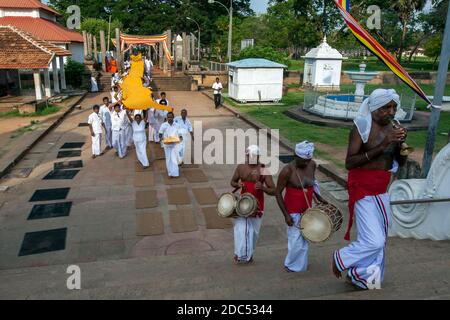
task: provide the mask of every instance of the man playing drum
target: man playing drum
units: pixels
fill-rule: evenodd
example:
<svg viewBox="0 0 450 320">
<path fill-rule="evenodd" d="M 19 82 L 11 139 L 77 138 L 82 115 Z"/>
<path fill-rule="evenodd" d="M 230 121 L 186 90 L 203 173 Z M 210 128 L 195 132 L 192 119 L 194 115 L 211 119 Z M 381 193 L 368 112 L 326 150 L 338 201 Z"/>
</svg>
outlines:
<svg viewBox="0 0 450 320">
<path fill-rule="evenodd" d="M 388 235 L 388 224 L 391 213 L 389 196 L 387 190 L 391 177 L 391 173 L 406 162 L 406 157 L 400 155 L 400 145 L 406 138 L 406 129 L 398 125 L 393 125 L 393 120 L 400 102 L 399 97 L 394 90 L 376 89 L 362 104 L 358 115 L 354 121 L 355 125 L 350 134 L 348 151 L 346 161 L 346 166 L 349 171 L 348 178 L 349 206 L 350 219 L 345 239 L 350 241 L 350 231 L 355 213 L 357 225 L 357 239 L 344 248 L 334 251 L 332 269 L 335 276 L 340 279 L 343 270 L 348 270 L 347 281 L 362 289 L 369 289 L 372 279 L 381 284 L 384 274 L 386 240 Z"/>
<path fill-rule="evenodd" d="M 240 217 L 234 218 L 234 244 L 235 250 L 234 259 L 235 263 L 242 264 L 253 262 L 253 253 L 255 249 L 258 238 L 264 211 L 264 193 L 270 195 L 274 195 L 275 190 L 275 186 L 271 175 L 264 172 L 264 166 L 259 162 L 260 152 L 259 147 L 255 145 L 250 145 L 246 151 L 246 163 L 239 165 L 236 169 L 231 182 L 232 188 L 241 188 L 241 193 L 250 193 L 257 199 L 258 205 L 257 211 L 251 216 L 247 218 Z"/>
<path fill-rule="evenodd" d="M 296 145 L 295 152 L 295 159 L 283 168 L 279 175 L 277 183 L 276 192 L 277 202 L 284 216 L 287 225 L 288 251 L 284 264 L 286 272 L 301 272 L 307 270 L 309 244 L 303 237 L 300 228 L 301 215 L 312 205 L 313 195 L 316 196 L 317 201 L 327 203 L 320 195 L 319 185 L 315 179 L 316 163 L 312 160 L 314 149 L 314 144 L 308 141 L 304 141 Z M 286 192 L 283 199 L 282 193 L 285 189 Z"/>
</svg>

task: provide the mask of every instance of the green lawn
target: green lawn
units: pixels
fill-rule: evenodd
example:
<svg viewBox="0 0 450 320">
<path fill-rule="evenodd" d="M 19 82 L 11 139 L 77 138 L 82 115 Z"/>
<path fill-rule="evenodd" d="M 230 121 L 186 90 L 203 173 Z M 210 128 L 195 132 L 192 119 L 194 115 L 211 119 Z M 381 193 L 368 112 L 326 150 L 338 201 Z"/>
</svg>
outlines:
<svg viewBox="0 0 450 320">
<path fill-rule="evenodd" d="M 23 117 L 36 117 L 49 115 L 58 112 L 60 109 L 60 107 L 53 105 L 49 105 L 48 107 L 41 109 L 38 111 L 34 113 L 24 114 L 20 114 L 18 110 L 16 110 L 8 112 L 0 113 L 0 118 L 4 118 Z"/>
<path fill-rule="evenodd" d="M 247 114 L 260 122 L 273 129 L 279 129 L 282 136 L 294 143 L 305 139 L 327 145 L 338 150 L 345 149 L 348 143 L 349 128 L 333 128 L 303 123 L 290 118 L 282 113 L 292 107 L 302 105 L 304 96 L 304 92 L 290 92 L 282 99 L 284 106 L 259 106 L 251 105 L 245 106 L 239 105 L 229 98 L 225 98 L 226 101 L 238 110 Z M 447 144 L 447 135 L 450 129 L 450 113 L 442 111 L 436 141 L 436 151 L 438 151 Z M 426 131 L 418 131 L 416 132 L 410 132 L 408 138 L 408 144 L 418 149 L 422 149 L 425 144 L 427 133 Z M 336 158 L 330 150 L 325 151 L 317 147 L 317 154 L 321 157 L 334 163 L 338 166 L 344 168 L 344 159 Z M 431 86 L 423 89 L 431 90 Z"/>
<path fill-rule="evenodd" d="M 389 71 L 389 69 L 379 60 L 375 57 L 369 57 L 365 60 L 362 58 L 351 58 L 344 60 L 343 59 L 342 70 L 346 71 L 353 70 L 359 70 L 359 65 L 364 60 L 367 66 L 366 69 L 368 71 Z M 414 58 L 409 64 L 408 59 L 402 61 L 401 65 L 408 71 L 436 71 L 438 67 L 439 61 L 438 61 L 433 66 L 433 60 L 425 57 L 419 57 L 414 60 Z M 299 60 L 292 60 L 290 65 L 289 70 L 298 71 L 303 71 L 304 65 L 304 58 Z"/>
</svg>

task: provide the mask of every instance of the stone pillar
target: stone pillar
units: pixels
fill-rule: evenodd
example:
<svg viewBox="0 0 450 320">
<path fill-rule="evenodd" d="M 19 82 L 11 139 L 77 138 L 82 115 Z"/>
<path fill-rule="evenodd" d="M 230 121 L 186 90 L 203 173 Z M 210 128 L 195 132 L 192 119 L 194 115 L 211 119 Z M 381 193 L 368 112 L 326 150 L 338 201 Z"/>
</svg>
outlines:
<svg viewBox="0 0 450 320">
<path fill-rule="evenodd" d="M 162 43 L 158 43 L 159 49 L 159 67 L 162 71 L 163 67 L 163 45 Z"/>
<path fill-rule="evenodd" d="M 199 60 L 196 53 L 197 52 L 196 49 L 196 38 L 192 33 L 191 36 L 191 54 L 192 60 Z"/>
<path fill-rule="evenodd" d="M 172 33 L 170 29 L 168 30 L 167 31 L 168 38 L 167 41 L 167 45 L 169 53 L 170 55 L 171 53 L 172 49 Z M 171 72 L 172 68 L 170 63 L 164 55 L 165 69 L 165 71 Z"/>
<path fill-rule="evenodd" d="M 106 72 L 106 52 L 105 37 L 105 33 L 102 29 L 100 32 L 100 42 L 101 54 L 101 58 L 102 68 L 103 72 Z"/>
<path fill-rule="evenodd" d="M 47 98 L 51 97 L 51 90 L 50 75 L 48 67 L 47 69 L 44 69 L 44 87 L 45 95 Z"/>
<path fill-rule="evenodd" d="M 115 29 L 116 41 L 116 50 L 117 66 L 120 71 L 122 71 L 122 60 L 121 47 L 120 36 L 120 32 L 119 28 L 117 28 Z"/>
<path fill-rule="evenodd" d="M 93 35 L 93 48 L 94 60 L 98 62 L 97 48 L 97 44 L 96 35 Z"/>
<path fill-rule="evenodd" d="M 183 73 L 186 69 L 187 52 L 186 50 L 186 34 L 184 31 L 182 34 L 182 68 Z"/>
<path fill-rule="evenodd" d="M 84 54 L 85 58 L 88 54 L 88 44 L 87 35 L 86 31 L 82 31 L 83 36 L 83 40 Z"/>
<path fill-rule="evenodd" d="M 40 71 L 39 69 L 33 69 L 33 77 L 34 81 L 35 91 L 36 100 L 42 100 L 41 82 Z"/>
<path fill-rule="evenodd" d="M 186 40 L 186 59 L 187 57 L 186 65 L 186 69 L 188 69 L 190 64 L 191 58 L 191 52 L 190 48 L 191 40 L 190 42 L 191 36 L 189 35 L 187 35 Z"/>
<path fill-rule="evenodd" d="M 58 74 L 57 61 L 57 57 L 55 56 L 52 61 L 53 80 L 54 92 L 56 93 L 60 93 L 59 78 Z"/>
<path fill-rule="evenodd" d="M 88 33 L 87 36 L 87 51 L 88 55 L 92 57 L 92 37 L 90 33 Z"/>
<path fill-rule="evenodd" d="M 174 60 L 173 69 L 175 73 L 177 70 L 177 39 L 178 35 L 176 34 L 174 34 L 174 38 L 173 41 L 174 41 L 172 49 L 173 53 L 173 58 Z"/>
<path fill-rule="evenodd" d="M 59 58 L 60 70 L 61 88 L 62 90 L 66 90 L 67 87 L 66 86 L 65 72 L 64 63 L 64 57 L 60 56 Z"/>
</svg>

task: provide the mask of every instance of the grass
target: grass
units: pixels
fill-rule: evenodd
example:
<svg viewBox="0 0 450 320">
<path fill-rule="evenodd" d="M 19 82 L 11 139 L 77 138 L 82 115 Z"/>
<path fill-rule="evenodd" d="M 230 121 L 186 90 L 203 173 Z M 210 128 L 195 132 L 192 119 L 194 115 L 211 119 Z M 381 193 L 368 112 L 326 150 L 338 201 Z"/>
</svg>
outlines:
<svg viewBox="0 0 450 320">
<path fill-rule="evenodd" d="M 323 144 L 339 150 L 343 150 L 347 149 L 349 128 L 334 128 L 314 125 L 300 122 L 286 116 L 283 112 L 289 109 L 303 104 L 304 92 L 289 92 L 282 100 L 283 106 L 266 106 L 248 105 L 244 106 L 236 104 L 232 99 L 225 98 L 226 102 L 241 112 L 245 113 L 260 122 L 273 129 L 279 129 L 281 135 L 294 143 L 303 140 L 308 140 Z M 442 112 L 440 118 L 436 139 L 435 152 L 441 150 L 447 143 L 447 135 L 450 128 L 450 112 Z M 417 131 L 409 133 L 407 141 L 409 145 L 417 149 L 423 149 L 425 145 L 427 135 L 427 131 Z M 319 147 L 317 149 L 317 155 L 322 158 L 330 161 L 340 168 L 344 168 L 344 159 L 337 158 L 333 153 L 328 150 L 324 150 Z M 434 90 L 432 86 L 424 86 L 425 92 Z M 368 92 L 379 86 L 368 86 Z M 450 94 L 450 88 L 447 88 L 446 94 Z M 354 89 L 354 86 L 349 86 L 349 88 Z M 342 89 L 347 89 L 345 85 Z"/>
<path fill-rule="evenodd" d="M 36 125 L 40 122 L 38 121 L 31 121 L 29 125 L 22 127 L 13 132 L 13 134 L 9 137 L 12 139 L 16 138 L 24 134 L 24 133 L 34 131 L 37 127 Z"/>
<path fill-rule="evenodd" d="M 49 105 L 48 107 L 41 109 L 34 113 L 22 114 L 20 114 L 18 110 L 16 110 L 8 112 L 0 113 L 0 118 L 4 118 L 25 117 L 36 117 L 49 115 L 58 112 L 60 109 L 60 107 L 53 105 Z"/>
<path fill-rule="evenodd" d="M 359 65 L 363 60 L 367 66 L 366 69 L 368 71 L 390 71 L 387 67 L 375 57 L 369 57 L 365 60 L 362 58 L 351 58 L 344 60 L 343 59 L 342 70 L 346 71 L 351 70 L 359 70 Z M 436 71 L 438 67 L 439 61 L 433 64 L 433 60 L 425 57 L 420 57 L 413 59 L 410 64 L 407 59 L 403 59 L 401 65 L 408 71 Z M 291 60 L 289 70 L 296 71 L 303 71 L 304 67 L 304 59 L 299 60 Z"/>
</svg>

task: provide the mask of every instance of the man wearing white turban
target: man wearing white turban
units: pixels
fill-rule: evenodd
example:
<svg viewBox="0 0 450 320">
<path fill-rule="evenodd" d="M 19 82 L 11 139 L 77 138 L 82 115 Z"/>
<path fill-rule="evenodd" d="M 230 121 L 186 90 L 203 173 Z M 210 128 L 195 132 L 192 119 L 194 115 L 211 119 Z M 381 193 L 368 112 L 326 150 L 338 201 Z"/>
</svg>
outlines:
<svg viewBox="0 0 450 320">
<path fill-rule="evenodd" d="M 313 195 L 320 202 L 327 203 L 320 195 L 319 183 L 315 179 L 316 163 L 312 160 L 314 151 L 314 144 L 308 141 L 304 141 L 296 145 L 295 150 L 295 159 L 283 168 L 279 175 L 277 183 L 276 192 L 277 202 L 284 216 L 287 227 L 288 251 L 284 264 L 285 270 L 289 272 L 301 272 L 307 270 L 309 245 L 307 241 L 303 238 L 300 228 L 301 215 L 312 206 Z M 286 190 L 284 197 L 282 196 L 284 190 Z"/>
<path fill-rule="evenodd" d="M 346 167 L 349 171 L 348 175 L 349 211 L 350 218 L 345 238 L 350 241 L 350 231 L 355 214 L 357 223 L 357 240 L 349 245 L 334 252 L 332 266 L 333 272 L 338 279 L 344 270 L 348 270 L 347 281 L 361 289 L 371 289 L 373 284 L 371 279 L 375 279 L 377 286 L 381 284 L 384 274 L 386 244 L 390 214 L 390 203 L 387 189 L 391 179 L 391 175 L 394 170 L 405 163 L 406 158 L 400 154 L 400 145 L 406 138 L 407 130 L 394 121 L 395 115 L 400 104 L 399 97 L 394 90 L 377 89 L 362 103 L 359 114 L 354 121 L 355 125 L 350 134 L 348 151 L 346 161 Z"/>
<path fill-rule="evenodd" d="M 247 218 L 240 217 L 234 218 L 234 262 L 238 264 L 244 264 L 253 262 L 253 255 L 258 238 L 264 212 L 264 193 L 270 195 L 274 195 L 275 190 L 275 186 L 271 175 L 264 169 L 264 165 L 259 162 L 260 152 L 259 146 L 251 145 L 246 149 L 246 163 L 237 166 L 230 185 L 237 190 L 241 188 L 241 194 L 246 193 L 252 194 L 257 199 L 257 209 L 253 215 Z"/>
</svg>

